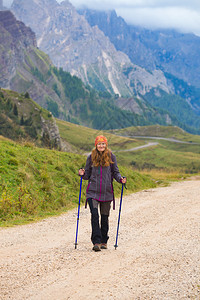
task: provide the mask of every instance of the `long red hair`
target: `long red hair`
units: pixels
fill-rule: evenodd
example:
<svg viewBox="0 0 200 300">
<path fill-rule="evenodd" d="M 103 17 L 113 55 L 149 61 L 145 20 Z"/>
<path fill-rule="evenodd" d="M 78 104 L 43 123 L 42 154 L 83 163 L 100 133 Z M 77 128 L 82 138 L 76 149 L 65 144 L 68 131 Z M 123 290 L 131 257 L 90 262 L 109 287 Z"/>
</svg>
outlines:
<svg viewBox="0 0 200 300">
<path fill-rule="evenodd" d="M 106 147 L 106 149 L 102 152 L 98 151 L 96 147 L 92 150 L 91 159 L 92 157 L 92 162 L 93 166 L 97 167 L 100 166 L 104 167 L 109 166 L 115 162 L 112 161 L 111 154 L 111 150 Z"/>
</svg>

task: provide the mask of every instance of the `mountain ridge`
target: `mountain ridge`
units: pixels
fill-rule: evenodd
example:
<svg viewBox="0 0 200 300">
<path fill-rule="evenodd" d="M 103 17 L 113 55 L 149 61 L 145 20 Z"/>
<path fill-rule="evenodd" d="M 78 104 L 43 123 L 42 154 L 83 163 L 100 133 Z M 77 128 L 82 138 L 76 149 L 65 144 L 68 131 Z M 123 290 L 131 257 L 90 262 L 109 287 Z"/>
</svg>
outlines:
<svg viewBox="0 0 200 300">
<path fill-rule="evenodd" d="M 116 49 L 126 53 L 132 62 L 139 66 L 151 71 L 160 67 L 164 72 L 169 73 L 176 77 L 185 81 L 189 84 L 198 87 L 200 76 L 198 71 L 200 63 L 200 58 L 198 49 L 200 48 L 200 37 L 197 36 L 191 33 L 181 33 L 175 30 L 170 29 L 156 30 L 145 29 L 145 28 L 138 26 L 128 25 L 123 18 L 117 15 L 115 10 L 106 11 L 102 11 L 91 9 L 78 9 L 78 12 L 85 17 L 91 26 L 98 26 L 111 41 L 115 45 Z M 193 76 L 194 70 L 196 70 L 196 76 Z M 179 59 L 178 69 L 176 63 Z M 191 74 L 191 68 L 192 66 L 192 73 Z"/>
<path fill-rule="evenodd" d="M 155 30 L 146 29 L 138 26 L 128 25 L 122 17 L 118 16 L 114 10 L 108 11 L 98 11 L 90 9 L 82 9 L 77 11 L 85 17 L 91 26 L 98 26 L 111 41 L 115 45 L 116 49 L 126 53 L 132 62 L 133 63 L 152 72 L 156 70 L 162 71 L 166 81 L 166 85 L 170 91 L 169 93 L 179 95 L 187 101 L 191 106 L 196 114 L 200 114 L 200 109 L 199 101 L 200 95 L 199 85 L 200 77 L 199 71 L 200 65 L 200 57 L 199 53 L 200 47 L 200 37 L 190 34 L 183 34 L 171 29 Z"/>
<path fill-rule="evenodd" d="M 107 91 L 112 94 L 117 94 L 124 97 L 129 97 L 133 95 L 139 95 L 142 86 L 143 90 L 155 87 L 156 77 L 155 72 L 151 73 L 139 66 L 133 64 L 125 53 L 116 50 L 114 45 L 110 41 L 97 26 L 91 27 L 85 18 L 79 14 L 69 1 L 64 1 L 59 4 L 56 0 L 46 1 L 42 0 L 38 1 L 32 0 L 28 2 L 24 0 L 14 0 L 11 8 L 16 17 L 32 28 L 36 34 L 39 47 L 50 56 L 53 62 L 57 67 L 61 67 L 66 71 L 81 78 L 83 82 L 100 91 Z M 166 85 L 166 80 L 162 73 L 159 80 L 156 84 L 160 89 L 170 92 L 170 86 Z M 129 72 L 127 77 L 124 73 L 130 68 L 137 71 L 133 74 Z M 149 78 L 147 88 L 140 78 Z M 154 84 L 155 85 L 151 86 L 151 77 L 155 77 Z M 138 77 L 135 83 L 132 76 Z M 43 16 L 43 23 L 40 21 Z M 47 2 L 50 4 L 47 7 Z"/>
<path fill-rule="evenodd" d="M 129 84 L 133 86 L 137 84 L 136 96 L 139 90 L 140 100 L 131 95 L 128 102 L 124 101 L 125 98 L 118 95 L 114 99 L 107 91 L 99 93 L 87 86 L 85 86 L 79 78 L 70 74 L 61 69 L 57 69 L 46 54 L 36 47 L 34 33 L 29 29 L 25 29 L 30 33 L 29 40 L 23 43 L 19 37 L 16 41 L 5 27 L 0 21 L 1 38 L 1 42 L 0 57 L 9 69 L 9 59 L 14 60 L 15 64 L 11 64 L 15 69 L 13 74 L 9 72 L 9 86 L 4 85 L 1 79 L 1 86 L 15 90 L 21 93 L 28 92 L 33 99 L 43 107 L 51 111 L 54 116 L 69 121 L 99 129 L 106 125 L 108 129 L 117 128 L 116 126 L 146 125 L 156 123 L 163 125 L 176 125 L 192 132 L 198 132 L 198 130 L 191 127 L 191 124 L 197 126 L 199 121 L 197 117 L 197 121 L 192 123 L 182 122 L 180 115 L 182 111 L 179 106 L 177 116 L 167 112 L 167 105 L 164 111 L 160 105 L 156 109 L 150 104 L 152 99 L 144 100 L 147 93 L 151 96 L 151 92 L 153 88 L 154 95 L 164 93 L 164 87 L 160 90 L 154 80 L 157 76 L 158 83 L 163 84 L 162 72 L 156 71 L 154 75 L 143 70 L 141 79 L 145 84 L 141 86 L 139 75 L 141 75 L 139 66 L 131 66 L 124 70 L 124 76 L 130 80 Z M 10 19 L 8 23 L 19 29 L 23 32 L 25 26 L 22 22 L 18 22 L 11 12 L 9 12 Z M 1 11 L 1 15 L 9 13 Z M 165 97 L 169 102 L 173 99 Z M 14 54 L 10 58 L 9 54 L 10 52 Z M 11 43 L 6 43 L 8 39 Z M 193 114 L 189 118 L 194 118 Z M 136 72 L 140 74 L 135 76 Z M 135 77 L 139 78 L 138 82 Z M 5 61 L 5 54 L 7 57 Z M 1 75 L 6 76 L 2 73 Z"/>
<path fill-rule="evenodd" d="M 31 98 L 43 107 L 51 111 L 55 117 L 81 124 L 95 128 L 100 128 L 106 124 L 107 128 L 116 128 L 119 126 L 126 126 L 144 124 L 150 124 L 154 121 L 163 124 L 177 123 L 176 119 L 171 119 L 169 115 L 166 117 L 167 114 L 159 111 L 139 100 L 131 98 L 132 103 L 137 102 L 140 106 L 140 111 L 132 109 L 131 111 L 120 109 L 118 102 L 113 99 L 109 93 L 103 93 L 99 94 L 95 91 L 85 86 L 79 78 L 53 66 L 52 62 L 46 54 L 36 47 L 36 43 L 35 34 L 27 27 L 22 22 L 18 22 L 14 16 L 10 11 L 1 11 L 0 14 L 2 22 L 0 20 L 0 35 L 1 39 L 0 60 L 7 69 L 13 68 L 13 72 L 2 72 L 1 75 L 0 85 L 4 88 L 8 88 L 21 93 L 29 93 Z M 126 119 L 122 122 L 118 122 L 122 117 Z M 12 52 L 12 56 L 8 55 Z"/>
</svg>

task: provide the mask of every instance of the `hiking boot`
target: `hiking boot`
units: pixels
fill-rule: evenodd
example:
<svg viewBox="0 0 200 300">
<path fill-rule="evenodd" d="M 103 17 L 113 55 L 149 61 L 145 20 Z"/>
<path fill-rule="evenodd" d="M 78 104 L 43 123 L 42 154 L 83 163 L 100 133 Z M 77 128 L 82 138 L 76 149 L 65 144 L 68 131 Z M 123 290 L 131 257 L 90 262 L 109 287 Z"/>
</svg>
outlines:
<svg viewBox="0 0 200 300">
<path fill-rule="evenodd" d="M 101 251 L 101 244 L 96 244 L 94 245 L 92 250 L 96 251 L 94 252 Z"/>
<path fill-rule="evenodd" d="M 101 245 L 101 249 L 107 249 L 107 244 L 106 243 L 102 243 Z"/>
</svg>

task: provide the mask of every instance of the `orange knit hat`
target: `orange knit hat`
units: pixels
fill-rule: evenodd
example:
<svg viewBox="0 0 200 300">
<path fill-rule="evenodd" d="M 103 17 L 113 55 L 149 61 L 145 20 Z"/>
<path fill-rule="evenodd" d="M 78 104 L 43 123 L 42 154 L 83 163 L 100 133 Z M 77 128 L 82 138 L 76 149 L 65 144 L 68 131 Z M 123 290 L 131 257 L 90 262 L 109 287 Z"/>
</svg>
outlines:
<svg viewBox="0 0 200 300">
<path fill-rule="evenodd" d="M 95 140 L 95 146 L 99 143 L 106 143 L 106 146 L 108 144 L 107 139 L 105 136 L 99 135 L 101 136 L 97 136 Z"/>
</svg>

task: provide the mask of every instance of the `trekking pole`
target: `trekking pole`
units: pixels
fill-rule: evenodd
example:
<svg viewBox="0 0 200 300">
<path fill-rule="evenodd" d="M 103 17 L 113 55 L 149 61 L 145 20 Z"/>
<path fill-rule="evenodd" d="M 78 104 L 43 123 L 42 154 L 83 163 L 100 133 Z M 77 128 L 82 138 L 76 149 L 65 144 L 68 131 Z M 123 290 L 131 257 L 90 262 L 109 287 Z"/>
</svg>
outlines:
<svg viewBox="0 0 200 300">
<path fill-rule="evenodd" d="M 82 175 L 81 177 L 80 184 L 79 199 L 78 207 L 77 222 L 76 232 L 75 245 L 75 249 L 77 249 L 77 245 L 79 244 L 77 244 L 78 232 L 79 219 L 80 209 L 80 204 L 81 196 L 82 182 Z"/>
<path fill-rule="evenodd" d="M 123 189 L 124 185 L 122 182 L 122 188 L 121 192 L 120 205 L 119 209 L 118 224 L 117 229 L 116 240 L 115 245 L 114 246 L 116 251 L 117 246 L 118 247 L 117 243 L 118 239 L 119 226 L 120 222 L 121 210 L 122 203 Z"/>
</svg>

